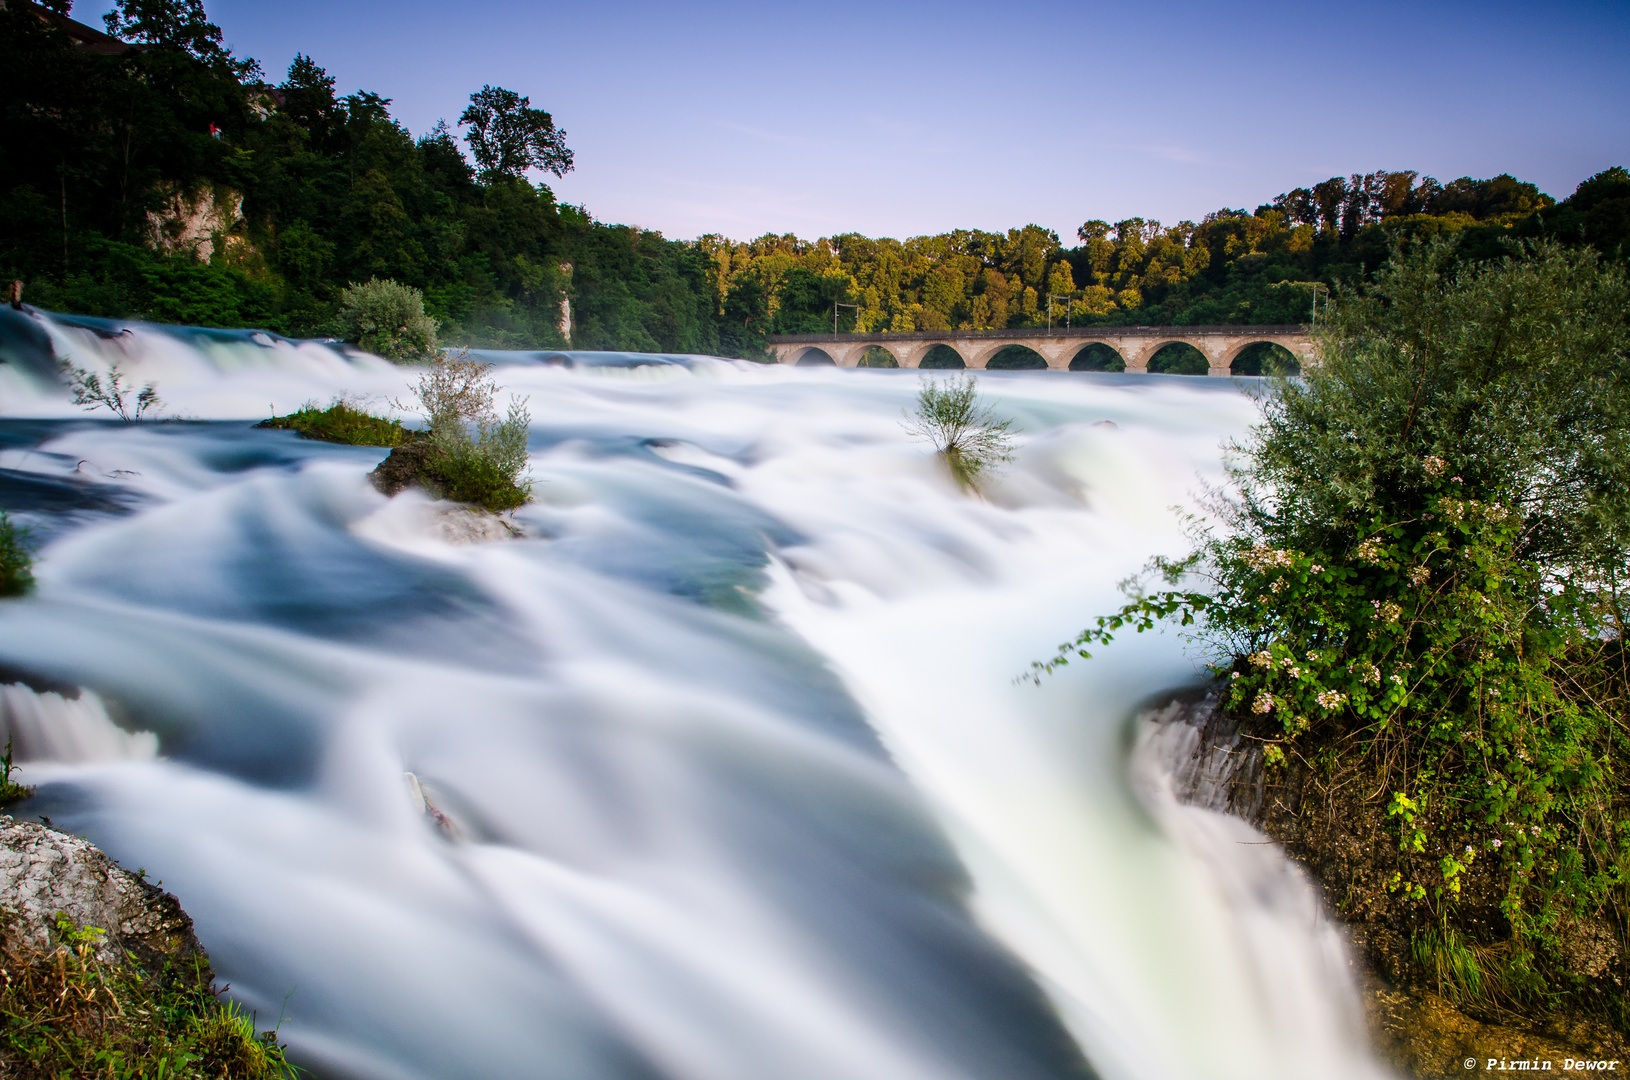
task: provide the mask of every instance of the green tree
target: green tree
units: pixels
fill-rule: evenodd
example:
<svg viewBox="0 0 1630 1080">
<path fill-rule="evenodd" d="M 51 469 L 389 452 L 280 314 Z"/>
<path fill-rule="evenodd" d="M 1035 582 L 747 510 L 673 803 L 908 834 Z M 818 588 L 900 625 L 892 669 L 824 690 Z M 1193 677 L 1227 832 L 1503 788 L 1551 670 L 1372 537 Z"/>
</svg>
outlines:
<svg viewBox="0 0 1630 1080">
<path fill-rule="evenodd" d="M 565 143 L 565 131 L 556 128 L 549 112 L 530 108 L 530 98 L 504 88 L 487 85 L 472 96 L 458 123 L 470 127 L 467 137 L 484 183 L 503 178 L 518 179 L 530 168 L 538 168 L 562 176 L 573 168 L 573 155 Z"/>
<path fill-rule="evenodd" d="M 221 28 L 208 20 L 201 0 L 117 0 L 113 9 L 103 16 L 107 32 L 114 37 L 145 43 L 162 48 L 180 50 L 207 64 L 227 67 L 241 78 L 257 75 L 260 70 L 254 60 L 238 60 L 223 46 Z"/>
</svg>

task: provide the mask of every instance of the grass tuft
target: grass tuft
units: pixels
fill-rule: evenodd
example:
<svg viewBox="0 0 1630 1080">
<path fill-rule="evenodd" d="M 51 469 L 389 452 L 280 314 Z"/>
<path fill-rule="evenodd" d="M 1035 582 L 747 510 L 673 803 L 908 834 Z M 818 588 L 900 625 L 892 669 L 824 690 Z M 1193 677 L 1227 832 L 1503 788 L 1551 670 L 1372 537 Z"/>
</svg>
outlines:
<svg viewBox="0 0 1630 1080">
<path fill-rule="evenodd" d="M 116 964 L 97 957 L 103 930 L 76 926 L 66 916 L 58 915 L 54 943 L 47 949 L 8 946 L 4 953 L 5 984 L 0 989 L 0 1074 L 18 1080 L 106 1077 L 116 1080 L 283 1080 L 297 1075 L 272 1032 L 257 1033 L 253 1021 L 237 1004 L 218 1000 L 206 971 L 180 972 L 169 966 L 155 974 L 143 970 L 130 960 Z"/>
<path fill-rule="evenodd" d="M 255 426 L 262 428 L 294 430 L 303 438 L 344 444 L 395 448 L 408 442 L 414 435 L 396 420 L 372 415 L 343 397 L 334 401 L 325 409 L 319 409 L 314 402 L 309 402 L 296 412 L 280 417 L 272 417 Z"/>
</svg>

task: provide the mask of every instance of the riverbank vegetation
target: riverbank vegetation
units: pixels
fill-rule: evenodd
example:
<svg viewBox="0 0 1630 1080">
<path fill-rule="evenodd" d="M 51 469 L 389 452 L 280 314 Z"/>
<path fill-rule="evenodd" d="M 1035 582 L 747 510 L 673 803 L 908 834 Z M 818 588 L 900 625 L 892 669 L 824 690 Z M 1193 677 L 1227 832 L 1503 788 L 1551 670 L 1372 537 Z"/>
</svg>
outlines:
<svg viewBox="0 0 1630 1080">
<path fill-rule="evenodd" d="M 51 310 L 209 326 L 257 326 L 295 336 L 340 336 L 403 358 L 427 354 L 435 339 L 471 347 L 621 349 L 762 357 L 767 334 L 830 332 L 836 309 L 841 329 L 931 331 L 1081 324 L 1303 323 L 1319 286 L 1365 281 L 1399 240 L 1457 235 L 1462 259 L 1503 256 L 1507 239 L 1548 237 L 1622 262 L 1630 253 L 1630 173 L 1615 167 L 1588 180 L 1562 204 L 1512 176 L 1439 182 L 1406 169 L 1334 178 L 1269 199 L 1254 209 L 1222 208 L 1198 221 L 1086 220 L 1067 243 L 1036 224 L 999 232 L 961 230 L 903 240 L 844 234 L 810 240 L 770 234 L 744 243 L 713 235 L 681 242 L 641 228 L 596 222 L 585 208 L 561 205 L 537 175 L 573 167 L 563 130 L 519 93 L 489 85 L 471 95 L 456 124 L 413 135 L 390 114 L 390 101 L 368 91 L 337 97 L 332 76 L 302 54 L 274 86 L 252 61 L 232 56 L 197 2 L 119 0 L 108 27 L 140 47 L 123 52 L 112 39 L 78 46 L 60 0 L 41 6 L 20 0 L 0 10 L 0 141 L 29 150 L 0 157 L 0 278 L 24 280 L 29 301 Z M 387 283 L 420 291 L 423 309 L 400 321 L 360 318 L 352 289 L 379 290 Z"/>
<path fill-rule="evenodd" d="M 1190 627 L 1228 685 L 1225 703 L 1267 762 L 1270 789 L 1290 773 L 1289 831 L 1346 917 L 1371 928 L 1367 940 L 1382 971 L 1430 987 L 1472 1013 L 1490 1018 L 1585 1014 L 1630 1033 L 1630 939 L 1630 664 L 1625 655 L 1626 576 L 1630 561 L 1630 290 L 1621 267 L 1591 251 L 1538 241 L 1495 261 L 1469 261 L 1465 239 L 1441 238 L 1396 251 L 1367 288 L 1338 292 L 1320 342 L 1321 363 L 1263 400 L 1263 421 L 1233 452 L 1230 490 L 1215 493 L 1187 558 L 1156 561 L 1143 589 L 1041 668 L 1082 656 L 1123 629 L 1173 620 Z"/>
<path fill-rule="evenodd" d="M 181 972 L 168 968 L 155 974 L 142 969 L 131 959 L 113 963 L 97 955 L 102 930 L 78 926 L 59 915 L 52 945 L 44 950 L 9 941 L 4 956 L 6 979 L 0 990 L 0 1070 L 18 1080 L 106 1077 L 129 1080 L 228 1078 L 232 1080 L 282 1080 L 296 1076 L 272 1032 L 257 1034 L 253 1020 L 236 1005 L 218 1000 L 207 971 Z"/>
</svg>

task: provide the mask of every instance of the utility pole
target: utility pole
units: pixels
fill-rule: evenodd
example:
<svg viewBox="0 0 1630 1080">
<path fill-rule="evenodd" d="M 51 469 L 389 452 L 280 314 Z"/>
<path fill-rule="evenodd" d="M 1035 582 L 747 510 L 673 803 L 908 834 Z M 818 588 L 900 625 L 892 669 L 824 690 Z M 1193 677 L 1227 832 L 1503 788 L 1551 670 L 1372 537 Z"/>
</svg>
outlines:
<svg viewBox="0 0 1630 1080">
<path fill-rule="evenodd" d="M 1312 289 L 1312 309 L 1310 315 L 1310 324 L 1315 329 L 1317 325 L 1317 301 L 1319 297 L 1319 290 L 1325 289 L 1327 296 L 1327 308 L 1328 306 L 1328 290 L 1321 282 L 1310 282 Z"/>
<path fill-rule="evenodd" d="M 1066 318 L 1066 329 L 1070 326 L 1071 311 L 1070 298 L 1068 294 L 1049 294 L 1047 295 L 1048 307 L 1048 329 L 1051 329 L 1051 325 L 1054 299 L 1062 301 Z"/>
<path fill-rule="evenodd" d="M 858 320 L 859 304 L 845 304 L 834 301 L 833 310 L 833 334 L 836 335 L 840 332 L 838 328 L 839 309 L 847 307 L 855 309 L 855 316 L 858 332 Z"/>
</svg>

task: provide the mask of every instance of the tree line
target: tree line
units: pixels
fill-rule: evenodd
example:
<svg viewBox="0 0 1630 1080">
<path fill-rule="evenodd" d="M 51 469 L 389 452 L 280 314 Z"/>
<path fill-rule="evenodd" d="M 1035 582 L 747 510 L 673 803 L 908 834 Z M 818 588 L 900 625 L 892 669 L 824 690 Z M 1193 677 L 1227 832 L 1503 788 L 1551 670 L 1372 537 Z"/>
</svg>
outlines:
<svg viewBox="0 0 1630 1080">
<path fill-rule="evenodd" d="M 252 61 L 232 56 L 198 0 L 119 0 L 99 41 L 68 19 L 68 2 L 15 0 L 0 11 L 0 138 L 16 151 L 0 159 L 0 275 L 21 280 L 34 304 L 66 312 L 212 326 L 256 326 L 299 337 L 333 333 L 340 296 L 351 283 L 388 278 L 420 290 L 446 341 L 477 346 L 703 352 L 760 359 L 768 335 L 839 330 L 943 330 L 1098 324 L 1256 324 L 1306 322 L 1317 285 L 1366 280 L 1399 242 L 1453 233 L 1466 259 L 1503 254 L 1506 239 L 1548 236 L 1623 260 L 1630 251 L 1630 173 L 1616 167 L 1591 178 L 1561 204 L 1511 175 L 1443 183 L 1407 170 L 1340 177 L 1283 194 L 1251 211 L 1227 208 L 1174 226 L 1143 218 L 1083 222 L 1071 247 L 1037 224 L 1000 233 L 966 230 L 900 240 L 860 236 L 669 239 L 654 231 L 596 221 L 585 208 L 563 205 L 533 175 L 572 169 L 572 153 L 550 115 L 513 90 L 487 85 L 472 95 L 458 122 L 415 137 L 390 113 L 390 100 L 365 91 L 338 97 L 333 76 L 300 54 L 276 85 Z M 561 302 L 570 302 L 570 342 Z"/>
</svg>

